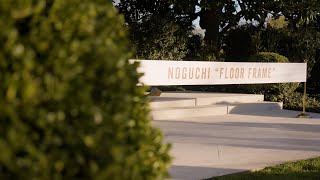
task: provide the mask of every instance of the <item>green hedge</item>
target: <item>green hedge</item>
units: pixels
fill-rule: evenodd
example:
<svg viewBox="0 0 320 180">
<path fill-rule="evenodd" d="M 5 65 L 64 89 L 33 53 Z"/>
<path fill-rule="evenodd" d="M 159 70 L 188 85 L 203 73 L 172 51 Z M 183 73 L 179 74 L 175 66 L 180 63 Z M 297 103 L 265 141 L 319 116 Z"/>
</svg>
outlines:
<svg viewBox="0 0 320 180">
<path fill-rule="evenodd" d="M 167 17 L 161 17 L 154 15 L 147 20 L 143 23 L 139 23 L 141 22 L 130 24 L 130 29 L 131 41 L 136 47 L 137 52 L 136 57 L 138 59 L 163 60 L 182 60 L 187 54 L 189 50 L 187 49 L 188 33 L 184 30 L 177 24 L 173 22 Z"/>
<path fill-rule="evenodd" d="M 80 2 L 75 0 L 34 1 L 30 0 L 10 2 L 6 0 L 0 0 L 0 83 L 0 179 L 165 179 L 170 159 L 168 153 L 169 145 L 162 145 L 163 137 L 159 131 L 151 127 L 146 97 L 144 95 L 145 87 L 136 87 L 139 76 L 136 71 L 137 66 L 129 64 L 127 60 L 130 55 L 124 25 L 123 18 L 118 15 L 111 2 L 102 0 L 84 0 Z"/>
<path fill-rule="evenodd" d="M 302 93 L 294 92 L 289 94 L 283 95 L 269 95 L 264 98 L 268 99 L 272 101 L 279 102 L 281 102 L 280 101 L 284 103 L 284 109 L 296 110 L 301 111 L 303 107 L 303 95 Z M 315 112 L 320 113 L 320 101 L 319 101 L 315 98 L 310 97 L 306 97 L 306 111 L 311 112 Z"/>
<path fill-rule="evenodd" d="M 271 62 L 288 63 L 289 61 L 290 60 L 286 57 L 276 53 L 270 52 L 260 52 L 255 55 L 251 56 L 248 60 L 250 62 Z"/>
</svg>

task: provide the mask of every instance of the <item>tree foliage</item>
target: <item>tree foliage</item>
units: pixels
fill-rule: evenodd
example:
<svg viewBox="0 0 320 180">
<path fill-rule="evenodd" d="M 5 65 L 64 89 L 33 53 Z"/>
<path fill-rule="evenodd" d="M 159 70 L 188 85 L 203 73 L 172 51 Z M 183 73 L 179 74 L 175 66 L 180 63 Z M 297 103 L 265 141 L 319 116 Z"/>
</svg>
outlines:
<svg viewBox="0 0 320 180">
<path fill-rule="evenodd" d="M 168 24 L 175 29 L 177 25 L 189 38 L 187 42 L 187 56 L 182 59 L 189 60 L 221 60 L 220 55 L 222 51 L 227 61 L 242 61 L 259 52 L 273 52 L 281 54 L 287 57 L 293 62 L 308 62 L 308 74 L 313 76 L 311 78 L 313 84 L 318 84 L 317 71 L 319 68 L 319 50 L 320 46 L 318 42 L 320 29 L 320 3 L 316 0 L 241 0 L 186 0 L 182 1 L 178 0 L 170 0 L 166 1 L 156 0 L 122 0 L 118 6 L 121 12 L 125 14 L 128 25 L 132 27 L 136 27 L 134 23 L 141 25 L 154 17 L 167 17 Z M 191 36 L 188 30 L 193 29 L 193 20 L 200 19 L 199 25 L 205 30 L 204 42 L 199 36 Z M 185 46 L 185 41 L 176 41 L 179 47 Z M 154 46 L 159 49 L 155 44 L 148 44 L 149 48 Z M 178 40 L 181 37 L 187 37 L 179 33 Z M 316 64 L 316 69 L 312 71 L 314 64 Z M 160 31 L 154 30 L 155 34 Z"/>
<path fill-rule="evenodd" d="M 135 46 L 137 51 L 136 56 L 137 59 L 166 60 L 164 59 L 173 60 L 181 60 L 185 57 L 189 50 L 187 48 L 188 34 L 184 31 L 176 24 L 168 20 L 164 17 L 153 16 L 148 20 L 143 23 L 138 23 L 131 25 L 130 29 L 131 35 L 131 41 Z"/>
<path fill-rule="evenodd" d="M 76 0 L 61 0 L 39 1 L 28 0 L 11 2 L 7 0 L 0 0 L 0 80 L 1 84 L 0 93 L 0 179 L 165 179 L 169 160 L 167 145 L 162 145 L 162 136 L 159 131 L 151 127 L 144 87 L 135 87 L 140 76 L 136 71 L 137 65 L 128 63 L 127 58 L 131 56 L 123 20 L 109 1 L 100 0 L 84 0 L 80 3 Z"/>
<path fill-rule="evenodd" d="M 126 21 L 129 26 L 131 41 L 135 46 L 137 50 L 136 58 L 145 59 L 165 59 L 180 60 L 184 58 L 188 52 L 186 43 L 191 30 L 188 26 L 185 26 L 185 21 L 180 21 L 174 16 L 176 16 L 173 12 L 170 1 L 149 1 L 127 0 L 125 1 L 121 1 L 117 6 L 120 12 L 124 14 Z"/>
<path fill-rule="evenodd" d="M 143 24 L 154 17 L 169 17 L 168 21 L 178 25 L 184 32 L 187 29 L 192 29 L 192 21 L 200 17 L 200 27 L 206 30 L 205 35 L 205 40 L 208 45 L 214 47 L 211 51 L 217 51 L 214 53 L 218 54 L 219 50 L 223 44 L 223 36 L 239 24 L 240 19 L 254 21 L 261 29 L 264 25 L 268 16 L 272 15 L 274 17 L 285 16 L 289 21 L 291 27 L 296 27 L 305 24 L 315 24 L 319 15 L 320 10 L 320 6 L 317 0 L 306 1 L 296 0 L 257 0 L 253 1 L 249 0 L 224 0 L 220 1 L 206 0 L 187 0 L 183 1 L 173 0 L 164 1 L 158 0 L 122 0 L 117 6 L 124 15 L 129 26 L 133 26 L 136 27 L 136 24 Z"/>
</svg>

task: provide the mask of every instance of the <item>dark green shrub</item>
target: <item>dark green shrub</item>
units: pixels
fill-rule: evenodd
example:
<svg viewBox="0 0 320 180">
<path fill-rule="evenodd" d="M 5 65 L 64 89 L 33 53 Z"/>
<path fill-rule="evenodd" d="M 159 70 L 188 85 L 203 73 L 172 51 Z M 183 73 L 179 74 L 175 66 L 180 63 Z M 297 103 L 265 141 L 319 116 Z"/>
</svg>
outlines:
<svg viewBox="0 0 320 180">
<path fill-rule="evenodd" d="M 260 52 L 255 55 L 251 56 L 248 60 L 250 62 L 271 62 L 288 63 L 289 61 L 290 60 L 286 57 L 276 53 L 270 52 Z"/>
<path fill-rule="evenodd" d="M 139 23 L 131 24 L 130 27 L 131 41 L 136 47 L 137 51 L 136 58 L 139 59 L 162 60 L 181 60 L 187 55 L 188 51 L 187 47 L 188 35 L 186 31 L 182 30 L 179 25 L 171 21 L 165 17 L 153 16 L 147 20 L 143 23 Z"/>
<path fill-rule="evenodd" d="M 127 60 L 130 55 L 122 16 L 118 16 L 111 2 L 102 0 L 70 0 L 34 1 L 30 0 L 10 2 L 6 0 L 0 0 L 0 99 L 0 179 L 164 179 L 170 159 L 167 145 L 162 145 L 162 136 L 159 131 L 151 127 L 146 97 L 144 95 L 145 87 L 136 87 L 139 76 L 136 71 L 136 65 L 130 65 Z"/>
<path fill-rule="evenodd" d="M 316 58 L 315 58 L 316 60 L 311 72 L 311 76 L 308 80 L 308 93 L 315 95 L 319 95 L 317 96 L 320 97 L 320 78 L 319 74 L 320 70 L 320 47 L 317 51 Z"/>
<path fill-rule="evenodd" d="M 192 35 L 188 40 L 188 45 L 187 47 L 189 51 L 187 55 L 183 60 L 190 61 L 223 61 L 223 54 L 213 45 L 207 44 L 201 36 L 196 34 L 197 35 Z"/>
<path fill-rule="evenodd" d="M 283 95 L 284 94 L 278 95 L 267 95 L 265 98 L 271 101 L 279 102 L 283 102 L 284 103 L 284 107 L 285 109 L 296 110 L 301 111 L 303 107 L 303 95 L 302 93 L 294 92 L 289 94 Z M 319 113 L 320 111 L 320 101 L 317 100 L 317 99 L 309 97 L 307 97 L 306 100 L 306 111 L 311 112 L 315 112 Z"/>
<path fill-rule="evenodd" d="M 306 62 L 308 65 L 308 76 L 310 76 L 310 73 L 314 65 L 316 58 L 316 51 L 320 48 L 320 43 L 319 39 L 320 37 L 320 33 L 315 30 L 314 28 L 310 27 L 311 28 L 305 27 L 298 27 L 300 28 L 288 29 L 283 29 L 279 30 L 273 29 L 266 29 L 264 32 L 263 30 L 261 36 L 262 46 L 261 51 L 269 51 L 278 53 L 283 55 L 289 58 L 291 62 Z"/>
<path fill-rule="evenodd" d="M 225 49 L 227 55 L 227 59 L 228 61 L 237 62 L 239 61 L 240 62 L 247 58 L 252 54 L 251 49 L 252 49 L 251 44 L 250 31 L 240 27 L 239 28 L 231 30 L 226 38 L 226 42 L 227 44 L 224 49 Z"/>
<path fill-rule="evenodd" d="M 280 94 L 288 94 L 292 93 L 299 87 L 299 83 L 280 83 L 276 84 L 265 84 L 245 85 L 243 86 L 246 90 L 248 93 L 267 94 L 271 94 L 275 95 Z M 248 60 L 250 62 L 272 62 L 283 63 L 287 63 L 290 61 L 284 56 L 280 55 L 276 53 L 268 52 L 260 52 L 255 55 L 251 56 Z"/>
</svg>

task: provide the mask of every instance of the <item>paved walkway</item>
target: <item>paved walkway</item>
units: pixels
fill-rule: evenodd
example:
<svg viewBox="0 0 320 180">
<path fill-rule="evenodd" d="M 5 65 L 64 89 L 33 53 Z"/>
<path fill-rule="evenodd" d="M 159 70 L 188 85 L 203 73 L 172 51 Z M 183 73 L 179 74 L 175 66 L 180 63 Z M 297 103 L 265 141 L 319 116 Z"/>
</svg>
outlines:
<svg viewBox="0 0 320 180">
<path fill-rule="evenodd" d="M 173 147 L 171 153 L 174 157 L 173 165 L 170 170 L 171 175 L 173 179 L 181 179 L 185 180 L 192 179 L 201 179 L 233 173 L 249 170 L 260 169 L 264 167 L 285 162 L 315 157 L 320 156 L 320 114 L 312 114 L 314 118 L 310 119 L 300 119 L 294 118 L 299 112 L 283 110 L 277 111 L 270 115 L 270 112 L 253 114 L 233 115 L 215 116 L 194 118 L 174 119 L 170 119 L 163 121 L 155 121 L 155 125 L 163 130 L 167 141 L 172 143 Z"/>
</svg>

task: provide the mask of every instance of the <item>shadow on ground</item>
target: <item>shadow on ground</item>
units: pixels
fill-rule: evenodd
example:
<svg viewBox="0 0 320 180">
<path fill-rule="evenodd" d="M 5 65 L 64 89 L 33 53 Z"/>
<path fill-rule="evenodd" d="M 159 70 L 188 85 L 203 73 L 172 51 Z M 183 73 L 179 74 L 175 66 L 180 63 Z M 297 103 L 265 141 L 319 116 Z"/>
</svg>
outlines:
<svg viewBox="0 0 320 180">
<path fill-rule="evenodd" d="M 299 133 L 312 133 L 316 136 L 319 135 L 320 129 L 320 124 L 301 124 L 279 123 L 267 123 L 245 122 L 221 122 L 211 123 L 197 122 L 157 121 L 155 124 L 163 129 L 167 140 L 173 143 L 194 143 L 196 142 L 200 144 L 217 144 L 227 146 L 264 149 L 287 150 L 319 151 L 320 151 L 320 139 L 312 138 L 306 138 L 300 137 Z M 293 136 L 293 132 L 298 135 Z"/>
<path fill-rule="evenodd" d="M 236 107 L 230 111 L 229 114 L 247 115 L 252 116 L 257 116 L 272 117 L 289 118 L 296 118 L 297 116 L 298 115 L 302 113 L 301 111 L 296 111 L 288 110 L 282 109 L 284 110 L 274 110 L 264 111 L 250 112 L 248 109 L 247 111 L 241 107 Z M 320 113 L 308 113 L 307 111 L 307 114 L 311 115 L 312 119 L 320 119 Z"/>
<path fill-rule="evenodd" d="M 257 171 L 258 172 L 246 172 L 229 175 L 222 176 L 218 177 L 213 177 L 206 180 L 210 180 L 258 180 L 319 180 L 320 178 L 320 172 L 318 171 L 314 171 L 310 170 L 312 171 L 302 171 L 304 172 L 296 171 L 288 171 L 282 172 L 274 171 L 264 172 L 266 171 L 261 172 Z"/>
<path fill-rule="evenodd" d="M 199 178 L 199 174 L 203 175 L 204 176 L 200 179 L 207 179 L 211 177 L 215 174 L 223 175 L 233 173 L 242 172 L 247 170 L 239 169 L 233 169 L 217 168 L 205 167 L 185 166 L 173 165 L 172 167 L 171 165 L 170 172 L 171 176 L 175 178 L 175 180 L 196 180 Z M 198 175 L 196 179 L 192 174 L 194 174 Z"/>
</svg>

